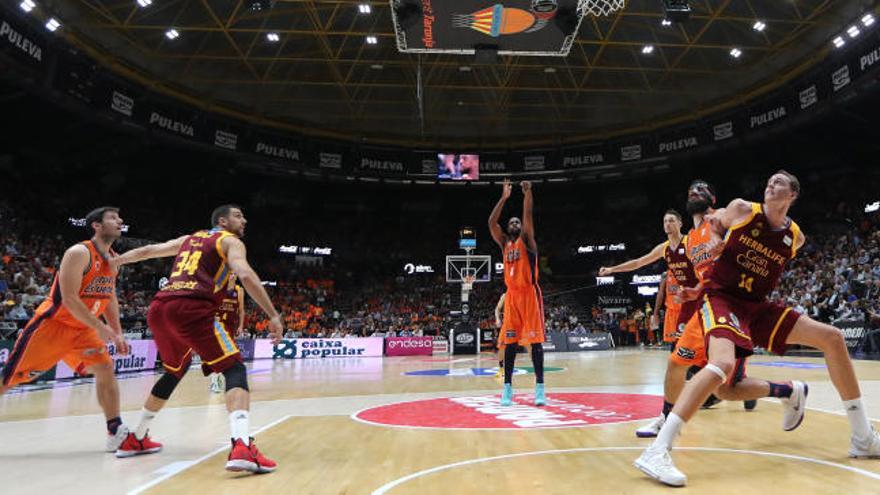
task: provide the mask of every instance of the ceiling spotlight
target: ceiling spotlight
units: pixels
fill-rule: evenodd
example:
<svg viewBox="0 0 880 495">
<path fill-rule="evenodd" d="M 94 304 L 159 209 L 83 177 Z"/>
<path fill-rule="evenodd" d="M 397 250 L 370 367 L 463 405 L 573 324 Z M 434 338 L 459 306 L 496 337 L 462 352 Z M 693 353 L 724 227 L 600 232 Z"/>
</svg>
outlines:
<svg viewBox="0 0 880 495">
<path fill-rule="evenodd" d="M 865 27 L 869 27 L 875 23 L 875 19 L 873 15 L 869 13 L 864 16 L 861 20 L 861 21 Z"/>
<path fill-rule="evenodd" d="M 731 48 L 730 54 L 733 58 L 737 59 L 742 55 L 742 51 L 741 50 L 737 48 L 733 48 L 732 50 Z"/>
<path fill-rule="evenodd" d="M 137 3 L 140 7 L 145 8 L 149 6 L 153 3 L 153 0 L 137 0 Z"/>
<path fill-rule="evenodd" d="M 248 0 L 244 3 L 246 3 L 247 8 L 253 11 L 260 11 L 267 10 L 271 9 L 274 3 L 274 0 Z"/>
<path fill-rule="evenodd" d="M 843 37 L 839 36 L 835 38 L 834 37 L 833 44 L 834 44 L 836 48 L 840 48 L 844 46 L 845 45 L 845 41 Z"/>
<path fill-rule="evenodd" d="M 755 31 L 762 32 L 766 28 L 766 24 L 759 20 L 754 23 L 753 28 Z"/>
<path fill-rule="evenodd" d="M 855 38 L 860 34 L 860 30 L 854 25 L 847 29 L 847 33 L 851 38 Z"/>
<path fill-rule="evenodd" d="M 671 26 L 672 22 L 671 20 L 665 18 L 661 21 L 661 25 L 665 27 Z"/>
<path fill-rule="evenodd" d="M 371 12 L 371 6 L 368 4 L 359 4 L 358 7 L 360 13 L 363 14 L 370 14 Z"/>
<path fill-rule="evenodd" d="M 50 18 L 46 23 L 45 25 L 46 29 L 52 32 L 56 31 L 61 25 L 59 21 L 54 18 Z"/>
<path fill-rule="evenodd" d="M 651 54 L 654 50 L 654 46 L 652 45 L 645 45 L 642 49 L 642 54 L 647 55 Z"/>
<path fill-rule="evenodd" d="M 32 11 L 36 6 L 36 4 L 31 0 L 24 0 L 20 3 L 20 7 L 24 12 L 28 13 Z"/>
<path fill-rule="evenodd" d="M 366 39 L 366 43 L 369 44 L 373 45 L 377 44 L 377 38 L 374 36 L 367 36 Z"/>
<path fill-rule="evenodd" d="M 266 34 L 266 37 L 268 41 L 273 42 L 277 42 L 280 40 L 280 36 L 276 33 L 272 32 Z"/>
<path fill-rule="evenodd" d="M 180 36 L 179 32 L 176 29 L 172 28 L 168 30 L 165 33 L 166 38 L 170 40 L 174 40 Z"/>
</svg>

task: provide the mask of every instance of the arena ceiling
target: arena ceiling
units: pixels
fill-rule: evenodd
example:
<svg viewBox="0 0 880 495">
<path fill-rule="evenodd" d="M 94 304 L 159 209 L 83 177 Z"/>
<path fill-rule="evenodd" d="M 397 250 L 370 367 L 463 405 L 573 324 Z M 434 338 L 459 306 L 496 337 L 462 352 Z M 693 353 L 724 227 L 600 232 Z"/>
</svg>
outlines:
<svg viewBox="0 0 880 495">
<path fill-rule="evenodd" d="M 159 91 L 176 95 L 211 109 L 297 131 L 352 140 L 420 146 L 512 146 L 574 142 L 644 131 L 716 112 L 781 85 L 827 55 L 831 39 L 874 2 L 843 0 L 690 0 L 693 11 L 689 21 L 665 26 L 662 0 L 627 0 L 625 9 L 608 17 L 586 17 L 568 57 L 505 56 L 493 64 L 476 64 L 473 56 L 438 54 L 404 54 L 397 51 L 389 3 L 361 0 L 279 0 L 271 10 L 252 11 L 243 0 L 156 0 L 144 9 L 134 0 L 48 0 L 43 2 L 63 20 L 67 39 L 114 69 Z M 165 32 L 173 26 L 180 36 L 170 41 Z M 360 3 L 371 5 L 371 14 L 359 13 Z M 767 25 L 762 32 L 752 28 L 757 19 Z M 729 55 L 734 46 L 743 52 L 738 60 Z M 645 44 L 655 47 L 650 55 L 641 53 Z M 376 36 L 377 44 L 366 44 L 366 36 Z M 277 33 L 278 42 L 267 40 L 267 33 Z"/>
</svg>

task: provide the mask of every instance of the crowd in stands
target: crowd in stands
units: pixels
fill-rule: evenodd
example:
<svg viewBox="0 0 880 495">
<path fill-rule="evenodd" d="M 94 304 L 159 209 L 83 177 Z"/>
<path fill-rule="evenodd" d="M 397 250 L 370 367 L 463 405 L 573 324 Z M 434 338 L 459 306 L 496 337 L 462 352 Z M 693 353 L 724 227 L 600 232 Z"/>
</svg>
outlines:
<svg viewBox="0 0 880 495">
<path fill-rule="evenodd" d="M 460 285 L 447 283 L 441 275 L 403 276 L 401 268 L 406 262 L 426 260 L 442 272 L 442 254 L 455 252 L 454 229 L 433 229 L 431 223 L 413 221 L 423 214 L 431 218 L 439 207 L 433 201 L 415 199 L 405 206 L 393 205 L 386 211 L 365 201 L 352 207 L 367 212 L 361 216 L 340 216 L 332 221 L 337 228 L 296 236 L 304 244 L 334 246 L 334 255 L 319 262 L 300 263 L 293 257 L 280 256 L 274 248 L 295 236 L 280 224 L 258 224 L 247 240 L 251 259 L 265 280 L 273 282 L 267 289 L 284 316 L 288 336 L 441 335 L 464 316 L 485 329 L 495 328 L 494 308 L 504 289 L 502 282 L 478 283 L 470 295 L 468 315 L 461 315 Z M 860 196 L 847 197 L 847 187 L 809 188 L 810 180 L 804 180 L 815 200 L 796 205 L 798 218 L 810 218 L 807 243 L 792 262 L 773 298 L 823 321 L 879 317 L 880 309 L 880 220 L 877 213 L 864 214 L 864 204 L 875 190 L 867 186 Z M 609 193 L 619 194 L 620 226 L 611 222 L 566 229 L 550 222 L 539 223 L 539 242 L 542 284 L 545 296 L 546 329 L 584 335 L 597 330 L 614 332 L 620 344 L 655 343 L 657 338 L 649 332 L 651 308 L 637 307 L 645 301 L 635 297 L 626 314 L 607 313 L 582 300 L 553 296 L 555 283 L 560 289 L 590 281 L 597 267 L 608 260 L 577 255 L 577 246 L 585 240 L 588 229 L 598 232 L 591 240 L 627 241 L 628 250 L 616 257 L 636 255 L 651 248 L 662 234 L 659 223 L 646 218 L 636 196 L 615 185 Z M 51 288 L 54 272 L 66 247 L 82 237 L 83 231 L 42 220 L 51 208 L 33 212 L 9 201 L 13 191 L 6 190 L 0 208 L 0 322 L 21 328 Z M 121 314 L 126 330 L 147 332 L 145 316 L 152 296 L 170 269 L 170 260 L 141 263 L 121 270 L 118 283 Z M 330 222 L 334 209 L 320 210 L 310 202 L 291 216 L 293 224 L 317 225 Z M 178 230 L 165 230 L 145 220 L 151 216 L 137 209 L 130 214 L 138 223 L 140 236 L 160 240 L 181 234 Z M 265 335 L 268 324 L 260 310 L 249 301 L 244 328 L 249 337 Z M 461 211 L 479 211 L 480 221 L 488 212 L 487 205 L 497 198 L 494 189 L 486 201 L 465 203 Z M 572 206 L 563 202 L 547 207 L 553 214 L 543 218 L 563 218 Z M 379 233 L 369 219 L 377 214 L 401 225 L 389 225 Z M 146 240 L 124 239 L 118 249 L 122 251 Z M 636 225 L 631 236 L 624 238 L 620 225 Z M 577 211 L 600 207 L 601 197 Z M 451 225 L 465 224 L 465 220 L 453 218 Z M 497 252 L 493 244 L 484 252 Z M 398 230 L 409 235 L 393 235 Z"/>
</svg>

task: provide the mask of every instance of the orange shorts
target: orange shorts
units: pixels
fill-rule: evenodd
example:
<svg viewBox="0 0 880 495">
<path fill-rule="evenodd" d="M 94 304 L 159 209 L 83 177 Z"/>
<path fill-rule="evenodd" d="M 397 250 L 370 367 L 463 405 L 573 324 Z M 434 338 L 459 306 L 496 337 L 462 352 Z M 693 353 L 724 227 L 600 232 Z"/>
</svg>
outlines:
<svg viewBox="0 0 880 495">
<path fill-rule="evenodd" d="M 533 343 L 543 343 L 545 339 L 543 298 L 539 287 L 535 285 L 533 289 L 513 290 L 508 289 L 505 299 L 504 312 L 504 320 L 502 324 L 500 341 L 501 345 L 516 343 L 523 345 L 529 345 Z"/>
<path fill-rule="evenodd" d="M 77 370 L 80 366 L 87 367 L 98 364 L 111 364 L 112 360 L 105 343 L 94 329 L 73 328 L 58 322 L 38 316 L 27 325 L 17 340 L 3 369 L 3 385 L 9 387 L 32 381 L 56 365 L 59 361 L 63 361 L 72 369 Z"/>
<path fill-rule="evenodd" d="M 688 320 L 683 333 L 677 342 L 674 349 L 669 358 L 673 363 L 684 366 L 696 365 L 702 367 L 708 364 L 705 343 L 705 339 L 699 317 L 699 311 Z"/>
<path fill-rule="evenodd" d="M 678 339 L 678 320 L 680 316 L 681 310 L 680 308 L 667 308 L 664 319 L 663 334 L 663 338 L 664 342 L 673 343 Z"/>
</svg>

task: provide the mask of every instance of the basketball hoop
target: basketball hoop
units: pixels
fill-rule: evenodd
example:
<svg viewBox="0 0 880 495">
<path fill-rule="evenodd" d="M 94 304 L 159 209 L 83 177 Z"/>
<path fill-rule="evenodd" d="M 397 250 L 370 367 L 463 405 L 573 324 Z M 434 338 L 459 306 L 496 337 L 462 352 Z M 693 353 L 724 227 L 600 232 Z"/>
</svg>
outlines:
<svg viewBox="0 0 880 495">
<path fill-rule="evenodd" d="M 586 13 L 596 16 L 606 16 L 623 8 L 626 0 L 581 0 L 579 7 Z"/>
</svg>

